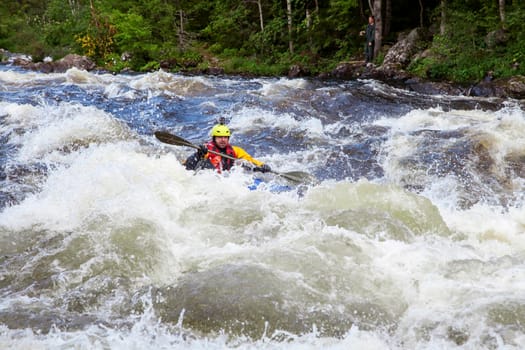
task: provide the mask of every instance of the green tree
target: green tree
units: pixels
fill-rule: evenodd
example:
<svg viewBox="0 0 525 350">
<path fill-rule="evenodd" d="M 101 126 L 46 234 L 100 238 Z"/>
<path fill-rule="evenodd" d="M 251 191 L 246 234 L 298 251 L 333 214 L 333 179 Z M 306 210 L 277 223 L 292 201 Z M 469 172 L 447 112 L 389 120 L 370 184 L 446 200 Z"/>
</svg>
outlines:
<svg viewBox="0 0 525 350">
<path fill-rule="evenodd" d="M 440 33 L 434 36 L 431 48 L 434 55 L 415 63 L 411 69 L 430 78 L 472 81 L 480 79 L 490 70 L 498 77 L 525 73 L 525 5 L 524 1 L 484 0 L 366 0 L 115 0 L 2 0 L 0 6 L 0 46 L 11 51 L 31 54 L 37 59 L 50 55 L 57 57 L 72 52 L 87 54 L 101 64 L 117 70 L 127 66 L 139 70 L 158 66 L 160 61 L 168 59 L 181 65 L 195 66 L 207 52 L 217 55 L 225 62 L 231 62 L 232 71 L 283 72 L 292 63 L 300 63 L 311 67 L 311 71 L 318 71 L 339 61 L 362 56 L 363 40 L 358 34 L 366 24 L 366 8 L 384 6 L 384 25 L 391 28 L 393 35 L 385 38 L 386 43 L 395 39 L 395 32 L 407 30 L 423 25 L 428 26 L 440 24 Z M 121 59 L 123 53 L 129 53 L 130 60 L 125 61 Z"/>
<path fill-rule="evenodd" d="M 359 3 L 355 0 L 330 0 L 330 6 L 324 11 L 321 12 L 326 14 L 320 17 L 320 23 L 316 32 L 315 41 L 324 55 L 331 53 L 338 59 L 344 59 L 357 51 L 362 54 L 363 39 L 358 33 L 363 25 L 364 21 L 359 12 Z"/>
<path fill-rule="evenodd" d="M 45 10 L 45 4 L 37 0 L 21 0 L 19 1 L 11 0 L 0 1 L 0 46 L 15 52 L 30 54 L 36 59 L 42 58 L 45 53 L 45 46 L 42 33 L 43 14 Z"/>
<path fill-rule="evenodd" d="M 58 58 L 72 52 L 78 52 L 80 47 L 75 39 L 80 35 L 85 32 L 89 24 L 89 7 L 83 6 L 80 2 L 59 0 L 50 0 L 44 13 L 43 30 L 43 37 L 45 44 L 49 47 L 48 51 Z"/>
<path fill-rule="evenodd" d="M 523 22 L 523 5 L 517 3 L 505 9 L 505 26 L 509 19 L 509 26 L 506 30 L 502 30 L 502 24 L 500 3 L 492 1 L 472 0 L 463 1 L 455 0 L 441 1 L 441 6 L 442 32 L 434 37 L 432 49 L 436 56 L 419 65 L 414 69 L 425 72 L 428 77 L 438 79 L 447 79 L 460 82 L 471 82 L 478 81 L 490 72 L 495 77 L 502 77 L 524 73 L 519 62 L 524 58 L 522 53 L 525 43 L 521 34 L 525 28 Z"/>
<path fill-rule="evenodd" d="M 254 24 L 249 19 L 250 12 L 246 7 L 244 2 L 237 0 L 216 0 L 211 2 L 210 9 L 211 10 L 208 24 L 201 32 L 208 41 L 227 49 L 234 49 L 237 51 L 242 48 L 244 44 L 250 37 L 251 29 Z"/>
<path fill-rule="evenodd" d="M 116 29 L 114 37 L 116 47 L 118 52 L 130 54 L 131 61 L 134 68 L 139 68 L 144 65 L 150 60 L 156 56 L 158 46 L 153 42 L 152 35 L 152 27 L 141 15 L 134 13 L 124 13 L 117 10 L 112 12 L 111 20 Z"/>
</svg>

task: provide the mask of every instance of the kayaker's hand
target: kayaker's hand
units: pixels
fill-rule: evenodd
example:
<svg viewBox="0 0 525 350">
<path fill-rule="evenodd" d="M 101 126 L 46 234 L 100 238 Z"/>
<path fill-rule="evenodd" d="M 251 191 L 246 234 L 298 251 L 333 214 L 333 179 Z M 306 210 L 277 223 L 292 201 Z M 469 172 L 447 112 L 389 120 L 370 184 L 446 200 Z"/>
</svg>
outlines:
<svg viewBox="0 0 525 350">
<path fill-rule="evenodd" d="M 270 172 L 271 172 L 271 167 L 269 165 L 265 164 L 264 164 L 259 167 L 254 168 L 254 171 L 259 171 L 263 173 Z"/>
<path fill-rule="evenodd" d="M 208 148 L 204 145 L 200 145 L 198 150 L 197 152 L 198 158 L 204 158 L 204 157 L 208 152 Z"/>
<path fill-rule="evenodd" d="M 264 173 L 266 172 L 270 172 L 272 171 L 270 166 L 266 164 L 263 164 L 261 168 L 262 168 L 262 172 Z"/>
</svg>

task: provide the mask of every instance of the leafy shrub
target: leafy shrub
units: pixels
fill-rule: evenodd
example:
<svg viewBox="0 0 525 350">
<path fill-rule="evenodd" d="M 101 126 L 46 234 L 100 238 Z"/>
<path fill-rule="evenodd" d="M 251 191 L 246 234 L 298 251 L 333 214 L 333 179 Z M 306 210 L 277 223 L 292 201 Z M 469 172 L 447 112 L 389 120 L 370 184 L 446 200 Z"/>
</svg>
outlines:
<svg viewBox="0 0 525 350">
<path fill-rule="evenodd" d="M 152 62 L 149 62 L 145 65 L 140 68 L 140 71 L 148 72 L 149 71 L 155 71 L 159 70 L 160 66 L 159 62 L 154 61 L 150 61 Z"/>
<path fill-rule="evenodd" d="M 262 62 L 256 60 L 251 58 L 237 57 L 233 57 L 225 62 L 224 67 L 225 73 L 230 74 L 241 74 L 245 73 L 252 74 L 260 76 L 279 76 L 287 73 L 289 66 L 287 65 L 276 63 L 278 64 L 269 64 Z"/>
<path fill-rule="evenodd" d="M 190 67 L 197 67 L 199 63 L 203 62 L 203 58 L 201 54 L 195 51 L 186 51 L 182 56 L 181 61 L 182 65 L 187 68 Z"/>
<path fill-rule="evenodd" d="M 108 55 L 107 54 L 104 66 L 110 71 L 115 72 L 120 72 L 125 69 L 127 68 L 131 68 L 131 66 L 130 62 L 126 60 L 122 60 L 121 56 L 115 53 L 113 53 Z"/>
<path fill-rule="evenodd" d="M 219 43 L 213 43 L 209 48 L 210 52 L 215 53 L 213 54 L 218 54 L 222 53 L 223 49 L 222 45 Z"/>
</svg>

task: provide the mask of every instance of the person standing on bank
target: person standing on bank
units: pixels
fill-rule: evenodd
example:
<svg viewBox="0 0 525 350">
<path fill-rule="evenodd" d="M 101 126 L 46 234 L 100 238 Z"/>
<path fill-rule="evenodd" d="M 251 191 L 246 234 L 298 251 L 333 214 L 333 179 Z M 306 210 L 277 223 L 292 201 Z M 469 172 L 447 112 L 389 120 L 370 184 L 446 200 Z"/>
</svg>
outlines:
<svg viewBox="0 0 525 350">
<path fill-rule="evenodd" d="M 365 35 L 366 40 L 365 53 L 365 62 L 368 63 L 373 61 L 374 55 L 375 33 L 375 19 L 373 15 L 370 15 L 368 19 L 368 24 L 366 28 Z"/>
<path fill-rule="evenodd" d="M 208 151 L 213 151 L 217 153 L 221 153 L 234 158 L 248 161 L 256 166 L 252 171 L 271 172 L 270 166 L 254 158 L 240 147 L 230 145 L 229 140 L 231 133 L 229 128 L 221 121 L 212 128 L 211 133 L 212 140 L 203 145 L 192 155 L 188 157 L 184 163 L 187 170 L 210 169 L 214 169 L 219 172 L 230 170 L 234 164 L 234 160 Z"/>
</svg>

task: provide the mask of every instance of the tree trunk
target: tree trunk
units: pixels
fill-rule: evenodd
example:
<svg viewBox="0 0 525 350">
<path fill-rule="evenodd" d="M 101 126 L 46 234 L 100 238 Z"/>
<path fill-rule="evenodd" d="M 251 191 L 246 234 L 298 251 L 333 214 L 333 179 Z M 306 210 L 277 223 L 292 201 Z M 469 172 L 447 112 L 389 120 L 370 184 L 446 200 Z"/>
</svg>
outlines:
<svg viewBox="0 0 525 350">
<path fill-rule="evenodd" d="M 308 44 L 311 48 L 312 46 L 311 27 L 312 20 L 310 10 L 307 8 L 306 7 L 305 13 L 306 19 L 305 17 L 307 35 L 308 39 Z"/>
<path fill-rule="evenodd" d="M 245 2 L 250 3 L 255 3 L 258 7 L 259 16 L 260 24 L 261 31 L 264 31 L 264 20 L 262 6 L 261 0 L 248 0 Z"/>
<path fill-rule="evenodd" d="M 441 5 L 440 3 L 441 11 L 440 31 L 440 35 L 445 35 L 446 31 L 447 16 L 446 13 L 447 4 L 446 0 L 441 0 Z"/>
<path fill-rule="evenodd" d="M 505 25 L 505 0 L 499 0 L 499 14 L 501 22 L 504 28 Z"/>
<path fill-rule="evenodd" d="M 363 0 L 359 0 L 359 10 L 361 18 L 366 19 L 366 15 L 365 14 Z"/>
<path fill-rule="evenodd" d="M 424 24 L 424 6 L 422 0 L 419 0 L 420 10 L 419 16 L 420 22 L 420 27 L 423 28 Z"/>
<path fill-rule="evenodd" d="M 287 5 L 287 16 L 288 24 L 289 44 L 289 49 L 291 54 L 295 53 L 294 52 L 293 43 L 293 39 L 292 33 L 293 35 L 292 20 L 292 0 L 288 0 L 286 1 Z"/>
<path fill-rule="evenodd" d="M 68 0 L 69 5 L 70 7 L 71 13 L 74 17 L 76 12 L 76 7 L 77 7 L 74 0 Z"/>
<path fill-rule="evenodd" d="M 264 31 L 264 20 L 262 8 L 261 0 L 257 0 L 258 9 L 259 11 L 260 25 L 261 31 Z"/>
<path fill-rule="evenodd" d="M 374 16 L 375 20 L 375 34 L 374 55 L 374 59 L 377 58 L 382 45 L 382 32 L 383 28 L 382 11 L 382 0 L 374 0 L 373 11 Z"/>
<path fill-rule="evenodd" d="M 179 34 L 179 48 L 182 49 L 183 49 L 184 45 L 184 16 L 182 8 L 180 11 L 179 9 L 179 19 L 180 23 Z"/>
<path fill-rule="evenodd" d="M 305 19 L 307 31 L 309 31 L 311 26 L 311 22 L 312 22 L 310 10 L 307 8 L 306 7 L 305 14 Z"/>
<path fill-rule="evenodd" d="M 91 19 L 95 25 L 98 31 L 100 26 L 99 24 L 98 19 L 98 18 L 95 7 L 94 8 L 93 0 L 90 0 L 90 5 Z"/>
<path fill-rule="evenodd" d="M 387 36 L 390 34 L 392 15 L 392 1 L 390 0 L 386 0 L 385 15 L 383 30 L 383 36 Z"/>
</svg>

